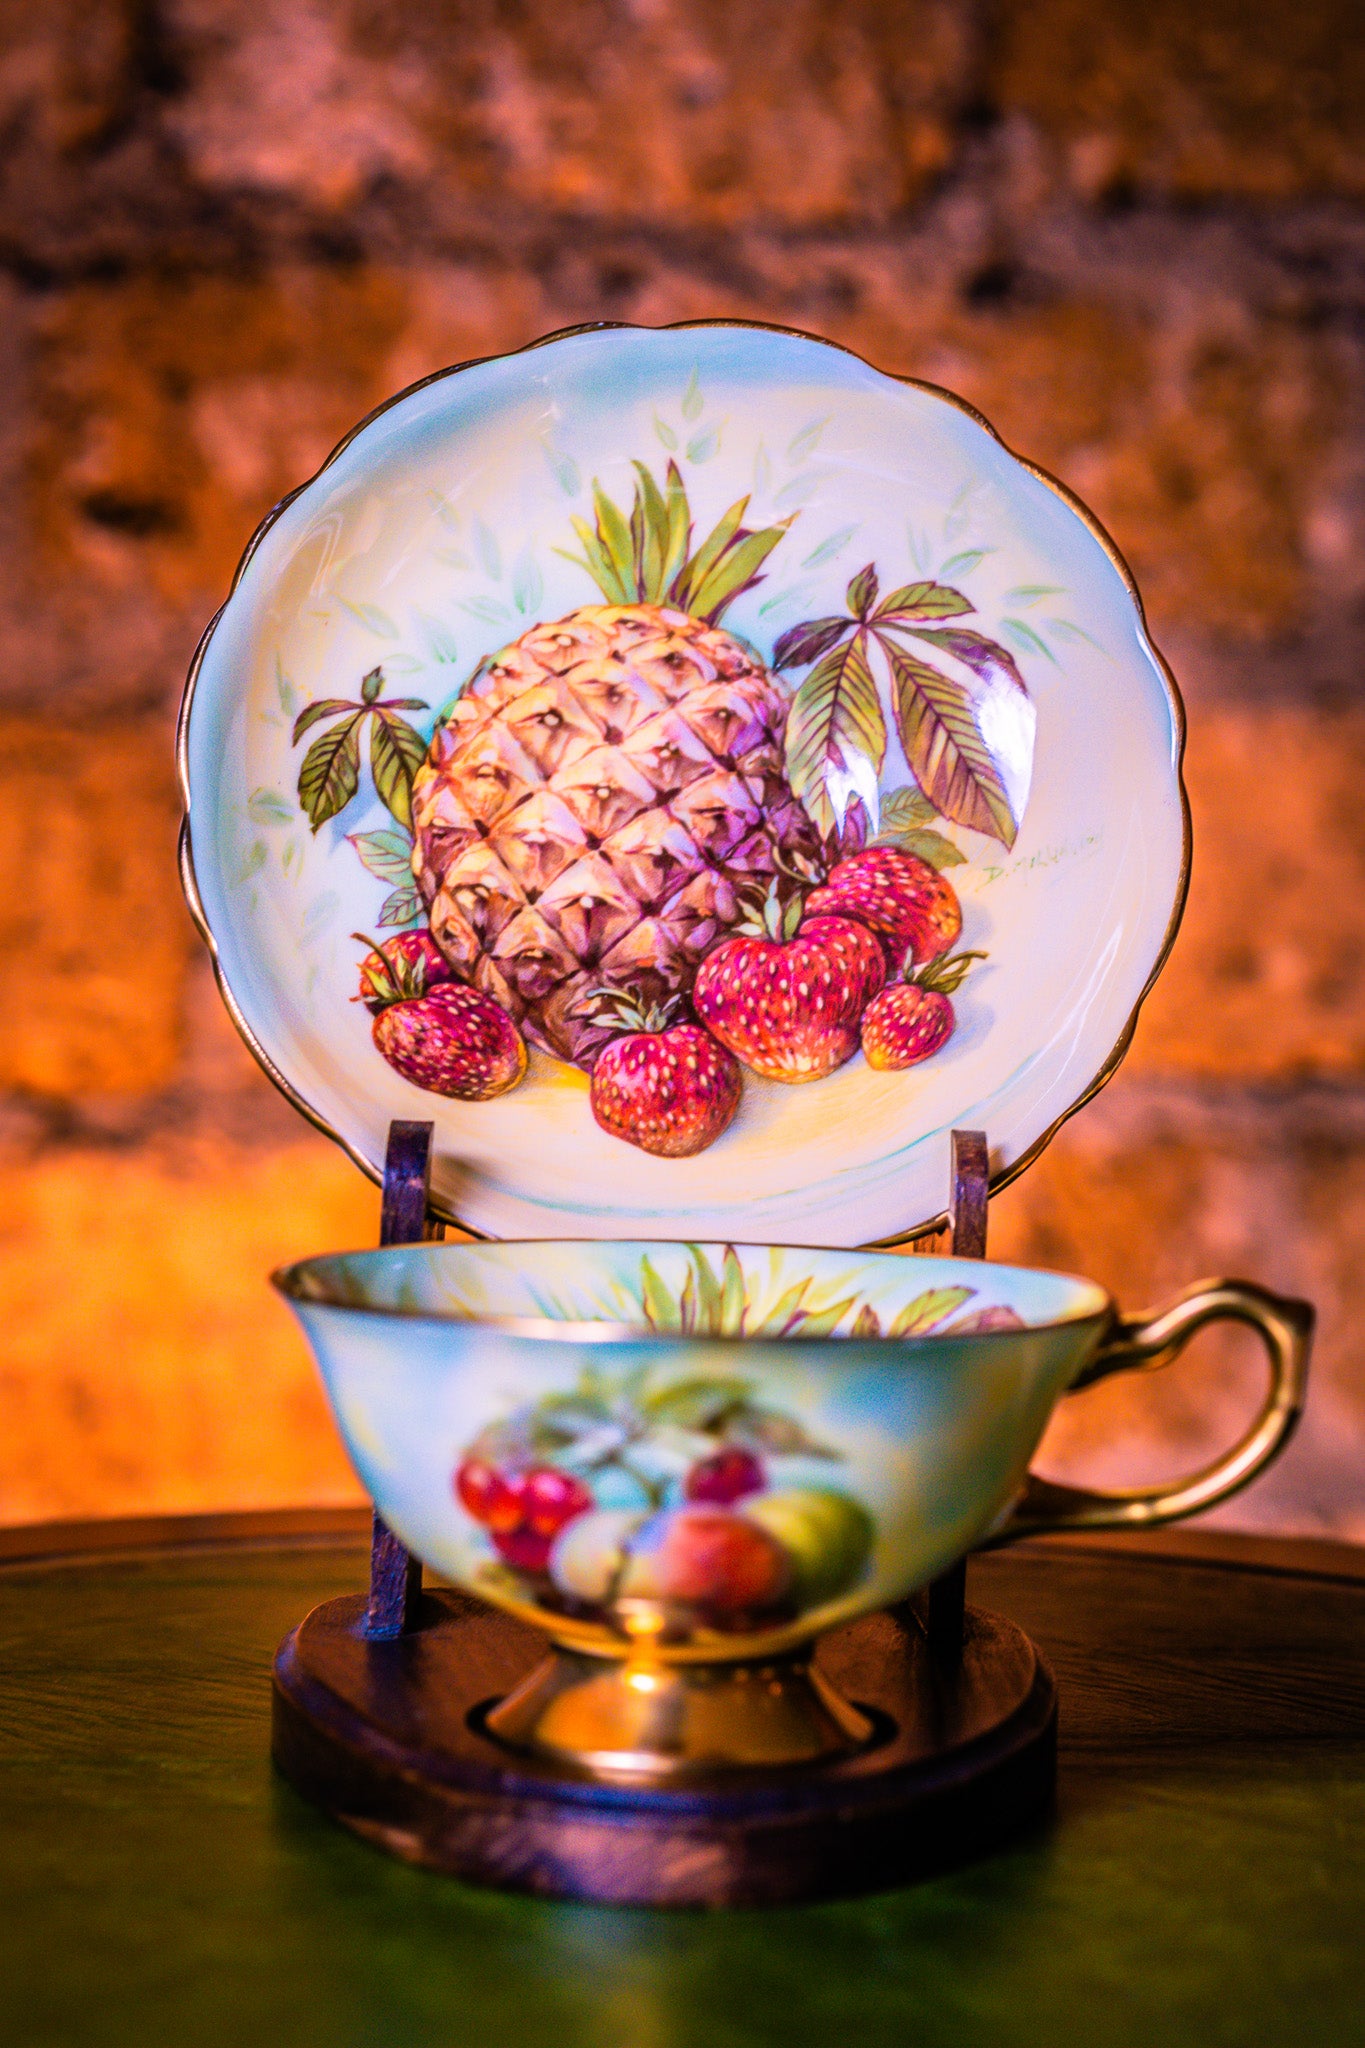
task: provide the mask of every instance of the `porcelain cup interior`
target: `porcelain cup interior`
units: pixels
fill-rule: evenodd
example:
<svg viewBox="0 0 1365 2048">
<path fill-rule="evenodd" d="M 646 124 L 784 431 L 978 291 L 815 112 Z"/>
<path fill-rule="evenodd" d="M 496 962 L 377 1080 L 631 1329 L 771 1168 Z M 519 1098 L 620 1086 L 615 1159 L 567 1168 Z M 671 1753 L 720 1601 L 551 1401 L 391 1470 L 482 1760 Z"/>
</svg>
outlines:
<svg viewBox="0 0 1365 2048">
<path fill-rule="evenodd" d="M 618 1657 L 645 1631 L 664 1655 L 682 1661 L 771 1654 L 914 1591 L 978 1541 L 1008 1512 L 1055 1403 L 1095 1353 L 1114 1316 L 1108 1295 L 1088 1280 L 979 1262 L 748 1245 L 573 1241 L 410 1246 L 313 1258 L 275 1276 L 306 1330 L 352 1460 L 385 1521 L 435 1573 L 539 1626 L 562 1646 Z"/>
</svg>

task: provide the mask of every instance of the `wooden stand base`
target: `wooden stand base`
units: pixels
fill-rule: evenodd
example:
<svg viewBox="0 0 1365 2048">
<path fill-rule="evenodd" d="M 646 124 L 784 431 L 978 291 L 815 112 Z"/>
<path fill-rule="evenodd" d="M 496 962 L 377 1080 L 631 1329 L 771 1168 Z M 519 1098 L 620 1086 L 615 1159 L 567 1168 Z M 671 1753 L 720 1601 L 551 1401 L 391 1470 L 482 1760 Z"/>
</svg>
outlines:
<svg viewBox="0 0 1365 2048">
<path fill-rule="evenodd" d="M 456 1592 L 422 1595 L 408 1633 L 387 1641 L 366 1634 L 364 1598 L 338 1598 L 317 1609 L 284 1640 L 275 1665 L 273 1753 L 278 1766 L 299 1790 L 353 1830 L 401 1857 L 470 1879 L 547 1895 L 622 1904 L 688 1906 L 779 1903 L 864 1892 L 900 1883 L 976 1856 L 1048 1808 L 1055 1779 L 1055 1691 L 1050 1673 L 1026 1635 L 998 1616 L 967 1608 L 958 1657 L 936 1656 L 917 1616 L 908 1608 L 872 1615 L 822 1640 L 815 1659 L 833 1685 L 873 1720 L 880 1739 L 861 1752 L 822 1766 L 723 1774 L 673 1785 L 613 1782 L 509 1750 L 486 1732 L 483 1716 L 545 1656 L 544 1636 Z"/>
</svg>

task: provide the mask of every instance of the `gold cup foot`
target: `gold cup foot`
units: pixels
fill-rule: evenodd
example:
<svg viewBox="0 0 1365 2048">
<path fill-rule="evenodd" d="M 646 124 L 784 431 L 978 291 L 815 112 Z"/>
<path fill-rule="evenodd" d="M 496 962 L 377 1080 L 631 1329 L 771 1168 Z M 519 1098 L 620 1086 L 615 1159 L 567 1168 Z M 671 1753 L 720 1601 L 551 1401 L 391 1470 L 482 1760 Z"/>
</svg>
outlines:
<svg viewBox="0 0 1365 2048">
<path fill-rule="evenodd" d="M 591 1772 L 646 1778 L 669 1778 L 718 1770 L 809 1764 L 856 1752 L 873 1739 L 873 1722 L 843 1699 L 802 1654 L 754 1662 L 672 1664 L 659 1660 L 607 1660 L 557 1648 L 485 1716 L 486 1730 L 509 1746 L 573 1763 Z"/>
</svg>

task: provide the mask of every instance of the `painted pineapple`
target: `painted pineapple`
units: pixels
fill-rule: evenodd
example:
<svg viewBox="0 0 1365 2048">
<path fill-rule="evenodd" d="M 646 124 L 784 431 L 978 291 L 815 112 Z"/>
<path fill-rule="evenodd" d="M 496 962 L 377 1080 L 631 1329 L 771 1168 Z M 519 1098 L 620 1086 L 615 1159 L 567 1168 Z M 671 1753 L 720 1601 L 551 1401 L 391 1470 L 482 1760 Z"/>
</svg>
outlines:
<svg viewBox="0 0 1365 2048">
<path fill-rule="evenodd" d="M 605 984 L 629 988 L 643 1002 L 689 990 L 703 957 L 745 913 L 741 895 L 765 892 L 774 874 L 818 855 L 818 837 L 783 772 L 783 738 L 790 698 L 752 649 L 718 624 L 730 602 L 753 584 L 786 523 L 751 532 L 742 525 L 747 499 L 735 503 L 694 551 L 685 487 L 672 463 L 663 489 L 640 463 L 630 520 L 597 489 L 595 530 L 575 519 L 587 569 L 607 600 L 534 627 L 483 663 L 434 737 L 412 785 L 413 869 L 437 944 L 457 973 L 500 1001 L 541 1048 L 588 1068 L 611 1031 L 593 1019 L 590 992 Z"/>
</svg>

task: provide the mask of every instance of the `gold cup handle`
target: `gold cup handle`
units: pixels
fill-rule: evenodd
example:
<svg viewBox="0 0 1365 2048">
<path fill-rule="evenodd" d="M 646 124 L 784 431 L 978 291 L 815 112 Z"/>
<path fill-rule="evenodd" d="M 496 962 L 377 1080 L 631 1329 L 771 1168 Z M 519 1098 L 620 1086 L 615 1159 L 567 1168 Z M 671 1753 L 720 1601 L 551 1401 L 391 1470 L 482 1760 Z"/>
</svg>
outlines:
<svg viewBox="0 0 1365 2048">
<path fill-rule="evenodd" d="M 1252 1284 L 1233 1281 L 1203 1281 L 1167 1307 L 1147 1317 L 1118 1317 L 1103 1345 L 1067 1391 L 1076 1391 L 1116 1372 L 1161 1363 L 1177 1354 L 1200 1328 L 1219 1319 L 1248 1323 L 1261 1337 L 1268 1353 L 1270 1384 L 1261 1409 L 1247 1432 L 1220 1458 L 1186 1478 L 1153 1487 L 1118 1491 L 1096 1491 L 1057 1484 L 1030 1473 L 1008 1519 L 984 1541 L 985 1549 L 1048 1531 L 1152 1527 L 1193 1515 L 1232 1495 L 1264 1469 L 1290 1437 L 1303 1408 L 1315 1312 L 1310 1303 L 1275 1295 Z"/>
</svg>

